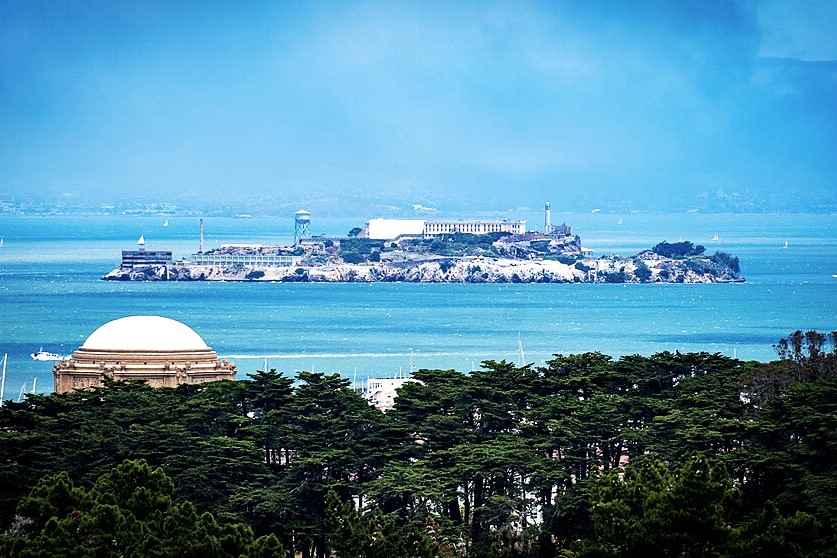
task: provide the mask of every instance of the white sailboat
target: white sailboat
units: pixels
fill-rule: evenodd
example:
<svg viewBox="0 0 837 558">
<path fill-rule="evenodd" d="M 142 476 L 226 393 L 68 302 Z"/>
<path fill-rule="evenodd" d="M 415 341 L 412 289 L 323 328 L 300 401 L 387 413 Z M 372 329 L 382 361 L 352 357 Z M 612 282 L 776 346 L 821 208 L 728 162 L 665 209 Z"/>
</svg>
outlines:
<svg viewBox="0 0 837 558">
<path fill-rule="evenodd" d="M 718 241 L 720 240 L 719 236 L 717 232 L 715 232 L 712 238 L 713 241 Z"/>
<path fill-rule="evenodd" d="M 523 347 L 522 341 L 520 336 L 520 332 L 518 332 L 518 347 L 520 362 L 519 366 L 522 367 L 526 365 L 525 357 Z"/>
<path fill-rule="evenodd" d="M 169 221 L 166 219 L 163 224 L 163 227 L 168 227 L 169 225 Z"/>
</svg>

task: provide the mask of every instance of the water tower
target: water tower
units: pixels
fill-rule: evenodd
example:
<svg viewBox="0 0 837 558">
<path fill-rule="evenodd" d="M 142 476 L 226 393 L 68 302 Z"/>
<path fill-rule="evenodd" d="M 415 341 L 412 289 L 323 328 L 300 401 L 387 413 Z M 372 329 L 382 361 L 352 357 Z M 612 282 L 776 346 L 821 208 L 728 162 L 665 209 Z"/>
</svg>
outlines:
<svg viewBox="0 0 837 558">
<path fill-rule="evenodd" d="M 294 214 L 295 218 L 294 245 L 298 244 L 301 239 L 311 237 L 310 226 L 310 213 L 305 210 L 300 210 Z"/>
</svg>

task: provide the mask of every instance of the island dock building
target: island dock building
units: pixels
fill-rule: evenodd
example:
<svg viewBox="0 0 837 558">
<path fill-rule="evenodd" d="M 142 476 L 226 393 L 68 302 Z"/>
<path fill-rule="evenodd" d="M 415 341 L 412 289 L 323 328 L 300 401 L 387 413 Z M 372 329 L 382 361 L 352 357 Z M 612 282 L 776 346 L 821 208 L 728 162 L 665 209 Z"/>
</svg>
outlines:
<svg viewBox="0 0 837 558">
<path fill-rule="evenodd" d="M 172 251 L 148 251 L 141 249 L 139 250 L 123 250 L 121 266 L 123 270 L 129 270 L 138 267 L 144 267 L 160 265 L 172 265 Z"/>
</svg>

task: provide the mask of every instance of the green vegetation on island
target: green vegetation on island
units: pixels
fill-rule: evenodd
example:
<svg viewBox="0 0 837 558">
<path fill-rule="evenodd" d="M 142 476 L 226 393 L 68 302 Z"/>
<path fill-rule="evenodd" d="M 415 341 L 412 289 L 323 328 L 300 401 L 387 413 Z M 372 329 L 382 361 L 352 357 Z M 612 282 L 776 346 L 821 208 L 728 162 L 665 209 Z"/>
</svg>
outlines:
<svg viewBox="0 0 837 558">
<path fill-rule="evenodd" d="M 28 396 L 22 403 L 7 402 L 0 410 L 0 556 L 113 556 L 492 557 L 826 557 L 837 549 L 837 368 L 836 333 L 796 332 L 776 344 L 779 361 L 744 362 L 717 354 L 668 352 L 612 358 L 599 352 L 556 356 L 542 366 L 485 361 L 477 371 L 420 370 L 400 389 L 395 408 L 385 413 L 373 408 L 340 376 L 303 372 L 293 379 L 271 370 L 254 373 L 249 380 L 153 389 L 141 383 L 112 383 L 93 391 Z"/>
</svg>

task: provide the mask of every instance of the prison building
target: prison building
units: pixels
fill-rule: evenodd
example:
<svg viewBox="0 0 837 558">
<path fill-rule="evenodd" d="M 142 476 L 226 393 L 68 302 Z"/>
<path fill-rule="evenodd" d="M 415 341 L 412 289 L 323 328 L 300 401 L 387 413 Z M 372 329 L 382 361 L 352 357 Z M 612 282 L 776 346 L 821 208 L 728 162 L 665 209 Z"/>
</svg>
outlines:
<svg viewBox="0 0 837 558">
<path fill-rule="evenodd" d="M 466 220 L 452 220 L 448 221 L 426 221 L 423 233 L 424 237 L 432 237 L 460 233 L 480 235 L 500 232 L 514 234 L 524 234 L 526 231 L 526 220 L 510 221 L 506 220 L 496 221 Z"/>
</svg>

